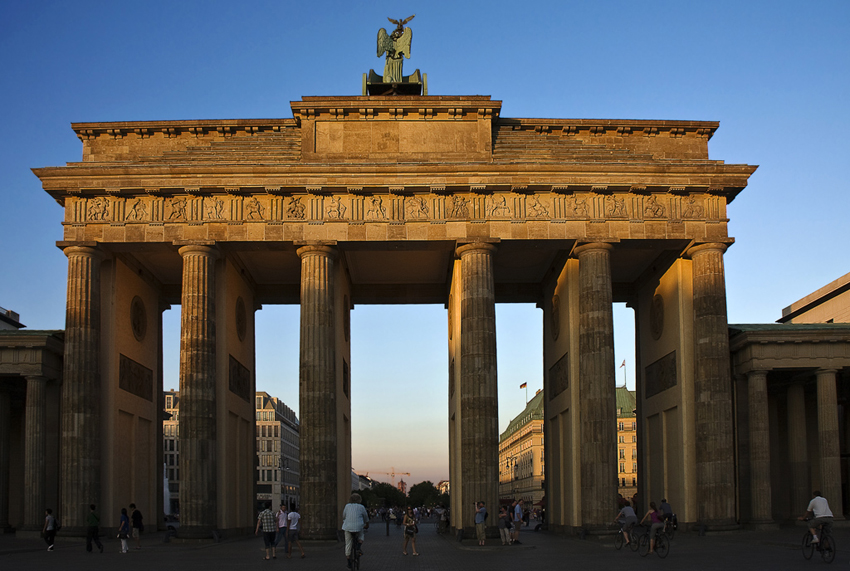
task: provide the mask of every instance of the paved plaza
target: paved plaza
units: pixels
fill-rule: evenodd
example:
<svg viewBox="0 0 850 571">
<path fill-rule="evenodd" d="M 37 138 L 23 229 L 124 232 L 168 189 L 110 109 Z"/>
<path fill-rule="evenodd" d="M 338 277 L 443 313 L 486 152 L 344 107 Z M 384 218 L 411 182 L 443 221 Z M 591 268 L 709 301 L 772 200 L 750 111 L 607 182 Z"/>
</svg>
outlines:
<svg viewBox="0 0 850 571">
<path fill-rule="evenodd" d="M 803 559 L 799 546 L 804 527 L 784 527 L 775 532 L 749 531 L 728 534 L 700 536 L 695 533 L 680 533 L 673 540 L 668 558 L 662 560 L 652 555 L 644 558 L 627 550 L 615 551 L 611 537 L 583 540 L 523 529 L 519 546 L 502 547 L 497 540 L 489 540 L 486 547 L 478 547 L 475 541 L 458 542 L 447 535 L 437 535 L 433 522 L 423 521 L 416 544 L 421 556 L 402 556 L 402 531 L 393 524 L 387 536 L 384 523 L 374 521 L 367 535 L 361 567 L 362 571 L 464 571 L 483 569 L 519 569 L 538 570 L 572 568 L 599 570 L 633 570 L 668 568 L 696 570 L 763 569 L 772 570 L 824 568 L 825 564 L 816 553 L 810 562 Z M 302 542 L 308 555 L 302 560 L 296 552 L 290 560 L 280 553 L 276 560 L 264 561 L 261 538 L 234 538 L 218 543 L 165 543 L 161 533 L 144 536 L 143 549 L 120 555 L 118 539 L 110 538 L 104 542 L 104 553 L 86 553 L 83 539 L 58 537 L 55 552 L 47 552 L 43 540 L 26 540 L 7 535 L 0 537 L 0 570 L 10 571 L 52 568 L 68 571 L 102 569 L 178 571 L 244 569 L 248 568 L 308 571 L 345 570 L 342 542 Z M 850 561 L 850 527 L 838 527 L 834 533 L 839 549 L 833 567 L 847 566 Z"/>
</svg>

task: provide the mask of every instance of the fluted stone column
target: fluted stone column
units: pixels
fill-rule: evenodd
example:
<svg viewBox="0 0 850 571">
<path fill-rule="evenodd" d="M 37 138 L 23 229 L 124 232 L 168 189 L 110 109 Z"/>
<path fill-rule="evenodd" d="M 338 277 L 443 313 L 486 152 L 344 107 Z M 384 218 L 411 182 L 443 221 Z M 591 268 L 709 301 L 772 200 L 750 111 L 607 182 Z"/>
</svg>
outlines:
<svg viewBox="0 0 850 571">
<path fill-rule="evenodd" d="M 461 525 L 469 534 L 474 527 L 474 502 L 483 501 L 491 514 L 497 515 L 499 474 L 498 468 L 499 450 L 497 367 L 494 278 L 493 269 L 493 256 L 497 247 L 487 243 L 473 243 L 458 247 L 456 252 L 461 261 L 460 300 L 460 378 L 461 482 L 464 501 Z M 495 517 L 487 522 L 490 527 L 498 522 Z"/>
<path fill-rule="evenodd" d="M 699 523 L 718 528 L 736 525 L 732 391 L 723 256 L 727 246 L 718 242 L 694 246 L 687 252 L 692 260 L 693 288 L 695 377 L 694 381 L 696 452 L 696 470 Z"/>
<path fill-rule="evenodd" d="M 822 494 L 829 502 L 830 508 L 836 518 L 843 518 L 842 505 L 841 472 L 839 436 L 838 407 L 836 385 L 836 370 L 826 369 L 820 369 L 816 373 L 817 383 L 818 427 L 820 454 L 820 467 L 821 477 L 820 490 Z"/>
<path fill-rule="evenodd" d="M 581 526 L 587 529 L 603 529 L 610 521 L 612 511 L 616 510 L 617 484 L 616 402 L 613 321 L 613 299 L 610 260 L 612 245 L 605 243 L 591 243 L 577 247 L 574 252 L 579 261 L 579 387 L 581 430 Z"/>
<path fill-rule="evenodd" d="M 10 458 L 11 402 L 10 395 L 7 391 L 0 389 L 0 533 L 2 533 L 10 527 L 9 520 L 9 488 Z"/>
<path fill-rule="evenodd" d="M 767 371 L 757 370 L 748 373 L 749 424 L 750 444 L 751 510 L 751 524 L 759 526 L 773 523 L 772 514 L 772 498 L 770 464 L 770 443 L 768 410 Z"/>
<path fill-rule="evenodd" d="M 101 323 L 100 272 L 101 252 L 93 246 L 71 246 L 63 249 L 69 261 L 64 352 L 61 412 L 60 494 L 61 510 L 58 514 L 65 533 L 84 533 L 85 519 L 90 503 L 101 504 L 101 431 L 100 399 L 102 395 L 100 372 L 100 337 Z"/>
<path fill-rule="evenodd" d="M 299 248 L 297 252 L 301 259 L 300 389 L 300 473 L 302 528 L 303 537 L 311 539 L 332 539 L 336 537 L 338 499 L 337 428 L 335 324 L 334 309 L 336 248 L 327 246 L 312 245 Z"/>
<path fill-rule="evenodd" d="M 181 525 L 177 535 L 188 538 L 209 538 L 217 523 L 216 384 L 215 267 L 218 251 L 215 247 L 203 245 L 188 245 L 180 248 L 179 252 L 183 259 L 181 306 L 180 412 L 179 417 L 180 451 L 180 488 L 179 492 Z"/>
<path fill-rule="evenodd" d="M 46 378 L 39 376 L 28 376 L 27 380 L 25 412 L 24 498 L 24 528 L 29 530 L 42 529 L 44 518 L 46 486 L 45 462 L 46 438 L 45 422 L 46 418 Z"/>
<path fill-rule="evenodd" d="M 788 434 L 788 454 L 790 473 L 792 511 L 798 510 L 800 505 L 805 507 L 811 498 L 811 489 L 809 483 L 809 472 L 807 448 L 807 434 L 804 386 L 800 383 L 795 383 L 788 387 L 787 394 Z"/>
</svg>

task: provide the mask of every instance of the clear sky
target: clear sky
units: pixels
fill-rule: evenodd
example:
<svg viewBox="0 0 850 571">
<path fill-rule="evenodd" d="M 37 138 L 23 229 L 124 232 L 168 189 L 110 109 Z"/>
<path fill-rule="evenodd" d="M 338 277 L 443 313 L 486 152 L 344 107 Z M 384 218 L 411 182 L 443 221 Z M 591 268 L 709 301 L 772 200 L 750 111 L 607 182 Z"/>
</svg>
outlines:
<svg viewBox="0 0 850 571">
<path fill-rule="evenodd" d="M 0 141 L 0 306 L 17 311 L 30 329 L 63 329 L 67 260 L 54 244 L 61 238 L 61 208 L 45 193 L 29 169 L 81 160 L 81 145 L 69 123 L 88 121 L 291 117 L 289 102 L 306 95 L 359 95 L 362 72 L 383 67 L 375 52 L 377 30 L 414 13 L 412 58 L 404 62 L 406 73 L 418 68 L 427 73 L 430 95 L 488 95 L 503 102 L 502 117 L 528 117 L 717 120 L 722 124 L 709 144 L 710 158 L 761 166 L 729 209 L 730 234 L 738 240 L 725 256 L 730 322 L 774 322 L 785 306 L 850 271 L 846 221 L 848 208 L 846 173 L 850 159 L 850 2 L 845 0 L 666 2 L 640 1 L 337 2 L 127 1 L 120 2 L 7 0 L 0 5 L 0 115 L 3 131 Z M 445 310 L 440 306 L 357 306 L 352 314 L 353 465 L 359 472 L 410 472 L 409 483 L 447 478 L 447 347 Z M 501 428 L 525 406 L 525 393 L 517 387 L 527 380 L 530 398 L 542 385 L 541 312 L 532 305 L 497 307 Z M 282 398 L 297 411 L 298 307 L 267 306 L 257 313 L 257 388 Z M 618 307 L 616 349 L 618 380 L 634 374 L 631 312 Z M 166 388 L 177 387 L 179 307 L 165 314 Z"/>
</svg>

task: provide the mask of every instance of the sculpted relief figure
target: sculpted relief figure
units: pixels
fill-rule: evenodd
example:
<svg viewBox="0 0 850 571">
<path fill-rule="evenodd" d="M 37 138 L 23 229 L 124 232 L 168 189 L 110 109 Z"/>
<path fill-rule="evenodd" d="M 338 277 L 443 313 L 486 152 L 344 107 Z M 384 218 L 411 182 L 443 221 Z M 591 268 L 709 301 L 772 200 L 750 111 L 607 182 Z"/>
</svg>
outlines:
<svg viewBox="0 0 850 571">
<path fill-rule="evenodd" d="M 341 219 L 345 216 L 346 206 L 342 204 L 341 198 L 335 196 L 331 198 L 331 202 L 327 209 L 327 217 L 330 219 Z"/>
<path fill-rule="evenodd" d="M 509 217 L 511 213 L 510 207 L 506 203 L 505 195 L 499 195 L 498 197 L 494 196 L 490 198 L 490 207 L 488 213 L 489 216 L 494 217 Z"/>
<path fill-rule="evenodd" d="M 204 199 L 206 208 L 206 219 L 222 219 L 222 214 L 224 203 L 221 199 L 214 197 L 209 197 Z"/>
<path fill-rule="evenodd" d="M 461 196 L 455 194 L 452 198 L 452 202 L 450 214 L 450 218 L 468 218 L 469 214 L 468 205 L 469 201 Z"/>
<path fill-rule="evenodd" d="M 539 199 L 536 195 L 532 195 L 531 200 L 528 206 L 528 212 L 531 217 L 548 217 L 549 213 L 548 209 L 541 203 Z"/>
<path fill-rule="evenodd" d="M 104 221 L 108 219 L 108 200 L 99 196 L 89 200 L 87 207 L 88 219 L 94 221 Z"/>
<path fill-rule="evenodd" d="M 302 202 L 300 197 L 292 197 L 288 207 L 286 211 L 286 217 L 294 219 L 303 220 L 305 217 L 305 208 Z"/>
<path fill-rule="evenodd" d="M 644 210 L 645 215 L 650 217 L 657 218 L 663 217 L 665 213 L 665 209 L 662 205 L 658 203 L 656 197 L 652 194 L 647 201 Z"/>
<path fill-rule="evenodd" d="M 263 220 L 263 208 L 262 206 L 256 197 L 251 197 L 251 198 L 246 205 L 245 209 L 247 214 L 246 217 L 247 220 Z"/>
<path fill-rule="evenodd" d="M 687 204 L 683 212 L 682 216 L 685 218 L 700 218 L 703 216 L 704 210 L 702 206 L 698 204 L 695 198 L 690 195 L 687 199 Z"/>
<path fill-rule="evenodd" d="M 382 198 L 377 196 L 372 196 L 370 199 L 370 205 L 368 211 L 367 209 L 366 218 L 377 219 L 386 219 L 386 211 L 382 203 Z"/>
<path fill-rule="evenodd" d="M 626 217 L 627 215 L 625 205 L 625 199 L 610 195 L 606 197 L 606 213 L 608 217 Z"/>
<path fill-rule="evenodd" d="M 429 210 L 426 199 L 422 197 L 409 197 L 406 202 L 406 215 L 408 219 L 422 219 L 427 218 L 429 214 Z"/>
<path fill-rule="evenodd" d="M 577 197 L 573 196 L 572 199 L 572 205 L 571 207 L 574 214 L 577 218 L 588 218 L 588 213 L 586 199 L 579 200 Z"/>
<path fill-rule="evenodd" d="M 169 202 L 171 210 L 169 216 L 168 220 L 182 220 L 186 218 L 187 201 L 186 198 L 171 198 Z"/>
<path fill-rule="evenodd" d="M 129 211 L 126 216 L 127 220 L 141 221 L 145 219 L 147 215 L 145 203 L 140 199 L 142 198 L 137 198 L 132 205 Z"/>
<path fill-rule="evenodd" d="M 404 56 L 409 59 L 412 39 L 412 29 L 403 25 L 414 19 L 415 14 L 406 19 L 402 20 L 387 19 L 392 23 L 396 24 L 395 30 L 389 35 L 384 28 L 379 29 L 377 41 L 377 57 L 380 57 L 386 53 L 386 58 L 383 79 L 383 83 L 396 83 L 402 81 L 402 65 Z"/>
</svg>

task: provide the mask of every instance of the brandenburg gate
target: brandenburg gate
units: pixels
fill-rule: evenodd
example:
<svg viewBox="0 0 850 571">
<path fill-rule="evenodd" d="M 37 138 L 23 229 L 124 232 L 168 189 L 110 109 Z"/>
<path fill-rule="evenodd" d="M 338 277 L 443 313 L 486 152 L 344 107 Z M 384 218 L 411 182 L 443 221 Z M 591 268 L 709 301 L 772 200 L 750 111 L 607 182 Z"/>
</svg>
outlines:
<svg viewBox="0 0 850 571">
<path fill-rule="evenodd" d="M 641 471 L 660 483 L 682 520 L 721 529 L 736 522 L 732 397 L 723 258 L 732 241 L 727 232 L 727 205 L 744 188 L 755 167 L 709 159 L 708 144 L 719 123 L 696 121 L 502 118 L 501 103 L 486 96 L 390 95 L 304 98 L 291 104 L 292 119 L 107 122 L 72 124 L 83 145 L 82 161 L 34 170 L 45 190 L 64 206 L 64 238 L 57 244 L 68 257 L 67 321 L 61 398 L 60 517 L 64 527 L 82 531 L 89 503 L 99 504 L 108 526 L 117 508 L 131 501 L 155 515 L 162 502 L 162 312 L 175 303 L 181 306 L 180 389 L 181 537 L 209 537 L 213 530 L 246 531 L 254 526 L 254 469 L 255 313 L 265 304 L 300 304 L 301 508 L 304 538 L 334 538 L 349 491 L 352 390 L 350 364 L 350 312 L 360 304 L 440 303 L 446 307 L 449 361 L 447 398 L 453 527 L 472 529 L 474 500 L 498 506 L 498 461 L 496 303 L 534 303 L 543 310 L 543 356 L 544 364 L 547 520 L 554 530 L 601 528 L 614 517 L 617 491 L 612 303 L 627 302 L 636 315 Z"/>
</svg>

